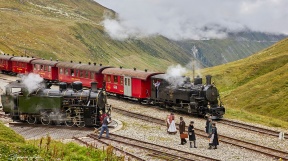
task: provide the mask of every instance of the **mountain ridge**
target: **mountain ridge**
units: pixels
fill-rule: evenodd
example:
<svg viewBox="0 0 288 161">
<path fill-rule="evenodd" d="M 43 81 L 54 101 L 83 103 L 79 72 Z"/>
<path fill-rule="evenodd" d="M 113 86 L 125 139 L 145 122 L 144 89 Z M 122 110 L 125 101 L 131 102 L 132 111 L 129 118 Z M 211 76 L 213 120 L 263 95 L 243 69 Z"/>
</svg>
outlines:
<svg viewBox="0 0 288 161">
<path fill-rule="evenodd" d="M 50 0 L 25 0 L 27 1 L 12 0 L 8 1 L 0 0 L 1 31 L 0 36 L 0 50 L 5 53 L 38 57 L 46 59 L 57 59 L 63 61 L 80 61 L 84 63 L 92 62 L 101 63 L 105 65 L 121 66 L 128 68 L 138 68 L 142 70 L 149 68 L 149 70 L 165 72 L 168 66 L 172 64 L 180 64 L 191 70 L 191 63 L 196 61 L 199 68 L 213 66 L 239 59 L 248 56 L 254 52 L 244 50 L 245 51 L 235 54 L 221 53 L 222 47 L 217 50 L 217 45 L 231 44 L 233 50 L 242 50 L 241 45 L 236 45 L 229 40 L 205 40 L 201 41 L 191 40 L 194 44 L 190 44 L 188 40 L 184 42 L 170 40 L 160 35 L 147 38 L 135 39 L 129 39 L 122 41 L 111 39 L 105 30 L 101 23 L 104 19 L 103 15 L 108 15 L 112 18 L 118 16 L 115 12 L 102 6 L 93 0 L 64 0 L 60 1 Z M 253 51 L 258 51 L 272 44 L 268 44 L 257 42 Z M 192 57 L 191 49 L 195 44 L 199 51 L 199 57 Z"/>
</svg>

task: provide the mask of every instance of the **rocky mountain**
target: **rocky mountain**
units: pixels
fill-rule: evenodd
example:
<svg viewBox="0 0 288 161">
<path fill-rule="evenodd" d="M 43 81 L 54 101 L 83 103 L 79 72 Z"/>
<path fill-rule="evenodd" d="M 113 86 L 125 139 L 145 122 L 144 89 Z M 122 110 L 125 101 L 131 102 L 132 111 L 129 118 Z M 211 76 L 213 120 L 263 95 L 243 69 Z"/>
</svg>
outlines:
<svg viewBox="0 0 288 161">
<path fill-rule="evenodd" d="M 228 34 L 227 38 L 223 39 L 211 40 L 188 40 L 175 42 L 184 49 L 186 53 L 190 53 L 195 59 L 200 61 L 205 67 L 209 67 L 227 63 L 233 61 L 241 59 L 251 55 L 266 48 L 283 39 L 288 36 L 281 34 L 272 34 L 259 32 L 255 32 L 248 30 L 244 32 L 230 33 Z"/>
</svg>

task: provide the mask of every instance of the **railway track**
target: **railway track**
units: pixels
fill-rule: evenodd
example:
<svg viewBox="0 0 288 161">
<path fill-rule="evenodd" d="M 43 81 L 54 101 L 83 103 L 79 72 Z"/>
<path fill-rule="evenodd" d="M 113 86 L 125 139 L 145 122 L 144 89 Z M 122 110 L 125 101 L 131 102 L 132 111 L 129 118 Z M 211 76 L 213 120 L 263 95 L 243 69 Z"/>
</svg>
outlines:
<svg viewBox="0 0 288 161">
<path fill-rule="evenodd" d="M 95 142 L 101 143 L 101 144 L 106 146 L 107 148 L 110 144 L 102 140 L 97 140 L 90 137 L 82 137 L 80 138 L 74 137 L 71 139 L 73 139 L 81 143 L 81 144 L 85 144 L 87 146 L 92 147 L 96 149 L 100 148 L 99 147 L 99 145 Z M 125 158 L 123 159 L 130 161 L 134 159 L 134 160 L 141 161 L 146 161 L 137 156 L 129 152 L 126 152 L 120 148 L 116 147 L 114 147 L 115 151 L 120 153 L 121 156 L 122 154 Z M 103 147 L 104 149 L 104 146 Z"/>
<path fill-rule="evenodd" d="M 216 122 L 218 123 L 225 124 L 231 126 L 247 130 L 263 134 L 267 135 L 272 136 L 278 137 L 280 132 L 278 131 L 276 131 L 272 130 L 259 127 L 238 122 L 225 119 L 223 119 Z"/>
<path fill-rule="evenodd" d="M 218 123 L 227 125 L 235 127 L 246 130 L 254 132 L 259 133 L 270 136 L 278 137 L 280 132 L 281 131 L 277 131 L 268 129 L 255 126 L 230 120 L 226 119 L 216 120 L 217 124 Z M 186 113 L 182 113 L 179 111 L 174 111 L 174 113 L 176 113 L 184 115 L 191 117 L 192 116 Z M 131 100 L 129 100 L 129 103 L 135 104 L 139 104 L 139 102 Z M 113 96 L 112 96 L 108 98 L 111 98 L 109 99 L 120 100 L 121 102 L 121 99 L 119 99 Z M 149 107 L 153 108 L 153 105 L 150 105 L 148 104 Z M 165 109 L 158 107 L 161 109 Z M 144 104 L 145 106 L 147 105 L 145 104 Z M 172 108 L 171 110 L 173 110 Z M 155 106 L 154 107 L 155 109 Z"/>
<path fill-rule="evenodd" d="M 221 138 L 221 142 L 234 145 L 235 146 L 242 148 L 248 149 L 254 151 L 258 153 L 264 154 L 275 159 L 279 159 L 288 160 L 288 152 L 286 152 L 279 150 L 267 147 L 253 143 L 237 139 L 222 135 L 219 135 L 219 138 Z M 123 114 L 123 115 L 139 119 L 146 121 L 151 122 L 165 126 L 166 126 L 166 123 L 161 119 L 145 115 L 139 114 L 140 113 L 135 113 L 121 109 L 114 107 L 113 108 L 114 112 L 117 112 Z M 197 129 L 197 136 L 201 136 L 202 137 L 207 138 L 207 134 L 200 129 L 195 128 L 196 131 Z M 178 126 L 178 124 L 175 125 Z"/>
<path fill-rule="evenodd" d="M 159 145 L 139 140 L 119 135 L 115 134 L 110 134 L 110 139 L 105 139 L 105 141 L 109 142 L 113 145 L 118 146 L 120 145 L 118 144 L 123 144 L 134 147 L 133 148 L 133 149 L 137 148 L 143 153 L 140 155 L 144 155 L 144 150 L 146 154 L 145 156 L 147 157 L 151 157 L 166 160 L 190 161 L 199 160 L 204 160 L 211 161 L 209 160 L 218 161 L 218 159 L 213 158 L 205 156 L 204 156 L 190 152 L 188 152 L 172 148 Z M 91 135 L 86 136 L 98 140 L 98 136 L 94 134 L 89 134 Z M 114 142 L 114 144 L 113 144 L 110 142 Z M 147 159 L 148 158 L 144 159 L 147 160 Z"/>
</svg>

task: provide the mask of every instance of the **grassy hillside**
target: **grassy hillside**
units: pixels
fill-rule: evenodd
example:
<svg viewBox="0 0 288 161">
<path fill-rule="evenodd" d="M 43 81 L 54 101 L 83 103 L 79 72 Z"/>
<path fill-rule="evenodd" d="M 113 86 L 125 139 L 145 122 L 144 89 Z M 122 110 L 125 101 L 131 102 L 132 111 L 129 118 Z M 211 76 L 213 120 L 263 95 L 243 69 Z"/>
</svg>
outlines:
<svg viewBox="0 0 288 161">
<path fill-rule="evenodd" d="M 187 41 L 172 41 L 162 36 L 156 36 L 148 38 L 138 39 L 130 39 L 123 41 L 119 41 L 111 39 L 102 26 L 103 14 L 107 15 L 115 16 L 114 12 L 100 5 L 92 0 L 0 0 L 0 30 L 0 53 L 2 52 L 10 54 L 32 56 L 41 58 L 68 61 L 72 60 L 76 62 L 80 61 L 84 63 L 94 62 L 112 66 L 122 66 L 126 68 L 131 68 L 135 67 L 142 70 L 146 69 L 163 72 L 172 64 L 180 64 L 184 66 L 188 65 L 192 60 L 197 60 L 200 68 L 203 65 L 208 66 L 212 66 L 236 60 L 245 57 L 270 45 L 281 38 L 276 36 L 266 36 L 262 34 L 246 33 L 239 35 L 232 35 L 232 38 L 221 40 Z M 197 47 L 199 54 L 194 59 L 191 50 L 193 46 Z M 239 41 L 234 38 L 239 36 L 244 38 Z"/>
<path fill-rule="evenodd" d="M 286 39 L 262 51 L 247 58 L 237 61 L 215 67 L 202 70 L 202 74 L 205 75 L 209 73 L 213 75 L 213 79 L 220 90 L 223 102 L 227 108 L 228 113 L 227 117 L 240 118 L 244 120 L 250 120 L 258 122 L 264 122 L 266 125 L 288 127 L 288 52 L 288 39 Z"/>
<path fill-rule="evenodd" d="M 108 158 L 112 161 L 118 161 L 123 160 L 122 156 L 118 157 L 113 154 L 113 147 L 109 146 L 104 152 L 102 149 L 95 149 L 91 147 L 83 147 L 74 143 L 70 143 L 64 144 L 58 141 L 51 140 L 50 136 L 45 137 L 38 140 L 33 140 L 25 141 L 23 137 L 15 133 L 14 131 L 7 127 L 0 121 L 0 161 L 17 160 L 83 160 L 87 161 L 102 160 L 107 160 Z"/>
<path fill-rule="evenodd" d="M 149 67 L 149 70 L 160 71 L 165 71 L 167 66 L 174 64 L 186 64 L 192 59 L 178 45 L 165 38 L 160 36 L 138 40 L 130 40 L 122 41 L 112 40 L 104 31 L 104 27 L 100 24 L 103 17 L 103 13 L 115 14 L 110 10 L 106 9 L 92 0 L 8 0 L 10 1 L 0 0 L 0 11 L 1 23 L 0 27 L 1 31 L 0 36 L 0 52 L 18 55 L 26 55 L 48 59 L 52 58 L 67 61 L 71 60 L 76 61 L 101 63 L 105 65 L 122 66 L 128 68 L 136 67 L 143 70 Z"/>
</svg>

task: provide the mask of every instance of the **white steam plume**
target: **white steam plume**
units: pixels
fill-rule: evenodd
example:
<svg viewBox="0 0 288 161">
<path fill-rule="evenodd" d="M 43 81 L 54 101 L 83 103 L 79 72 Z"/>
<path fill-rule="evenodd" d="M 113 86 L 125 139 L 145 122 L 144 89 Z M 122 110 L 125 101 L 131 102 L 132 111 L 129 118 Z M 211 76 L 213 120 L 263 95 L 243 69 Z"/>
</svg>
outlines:
<svg viewBox="0 0 288 161">
<path fill-rule="evenodd" d="M 33 92 L 34 91 L 39 88 L 44 87 L 43 81 L 45 80 L 41 77 L 40 76 L 39 74 L 38 74 L 31 73 L 27 75 L 23 75 L 21 78 L 21 79 L 23 83 L 26 87 L 29 93 L 29 94 Z"/>
<path fill-rule="evenodd" d="M 170 83 L 172 87 L 177 87 L 182 85 L 186 79 L 185 77 L 181 77 L 186 73 L 187 73 L 187 72 L 186 68 L 185 68 L 178 64 L 178 65 L 174 66 L 176 65 L 169 66 L 166 72 L 165 78 L 164 79 Z"/>
</svg>

